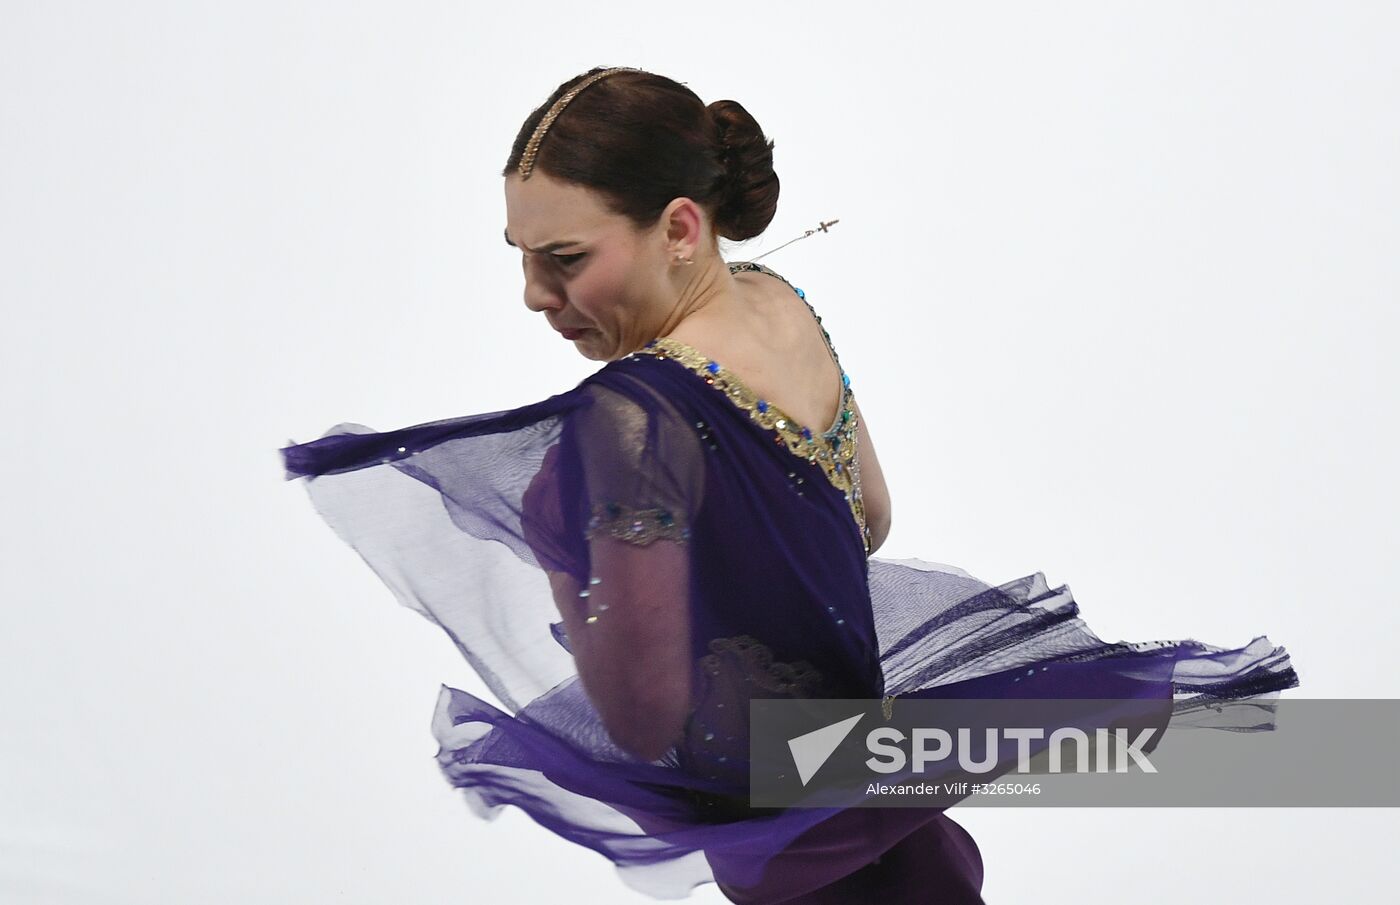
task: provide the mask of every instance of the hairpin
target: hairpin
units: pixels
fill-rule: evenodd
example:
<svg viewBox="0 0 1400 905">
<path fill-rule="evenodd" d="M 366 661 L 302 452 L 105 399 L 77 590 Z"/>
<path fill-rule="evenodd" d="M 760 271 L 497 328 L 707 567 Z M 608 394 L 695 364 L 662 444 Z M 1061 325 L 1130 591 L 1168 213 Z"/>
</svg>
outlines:
<svg viewBox="0 0 1400 905">
<path fill-rule="evenodd" d="M 818 228 L 807 230 L 802 234 L 763 254 L 749 260 L 756 261 L 795 242 L 808 237 L 817 232 L 825 232 L 829 231 L 829 227 L 839 222 L 838 218 L 830 221 L 820 222 Z"/>
</svg>

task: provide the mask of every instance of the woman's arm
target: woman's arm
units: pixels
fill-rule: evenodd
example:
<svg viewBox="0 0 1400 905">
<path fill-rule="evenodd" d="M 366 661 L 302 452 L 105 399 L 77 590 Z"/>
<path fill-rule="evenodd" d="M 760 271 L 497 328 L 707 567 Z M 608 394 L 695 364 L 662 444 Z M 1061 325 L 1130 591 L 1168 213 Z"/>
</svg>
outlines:
<svg viewBox="0 0 1400 905">
<path fill-rule="evenodd" d="M 616 386 L 589 385 L 562 425 L 559 443 L 550 448 L 521 500 L 526 540 L 547 574 L 581 684 L 608 735 L 619 748 L 645 761 L 655 761 L 681 740 L 691 709 L 691 552 L 688 530 L 703 494 L 705 458 L 689 419 L 644 385 L 613 375 Z"/>
<path fill-rule="evenodd" d="M 863 503 L 867 526 L 871 536 L 871 554 L 882 545 L 890 531 L 892 518 L 890 496 L 865 417 L 860 410 L 858 402 L 852 397 L 852 403 L 858 421 L 857 434 L 857 447 Z"/>
<path fill-rule="evenodd" d="M 689 576 L 689 551 L 683 543 L 661 539 L 642 547 L 603 534 L 590 541 L 592 576 L 599 582 L 588 587 L 588 596 L 580 598 L 581 584 L 570 576 L 551 572 L 551 584 L 582 684 L 614 743 L 642 761 L 655 761 L 681 740 L 690 709 L 691 681 L 688 592 Z"/>
</svg>

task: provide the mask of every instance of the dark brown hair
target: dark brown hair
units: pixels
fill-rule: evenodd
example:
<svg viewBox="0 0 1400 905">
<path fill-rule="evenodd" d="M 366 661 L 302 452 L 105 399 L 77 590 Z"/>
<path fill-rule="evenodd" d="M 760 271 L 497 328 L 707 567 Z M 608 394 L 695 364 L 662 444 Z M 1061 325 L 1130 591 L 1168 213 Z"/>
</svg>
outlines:
<svg viewBox="0 0 1400 905">
<path fill-rule="evenodd" d="M 753 116 L 735 100 L 719 100 L 707 105 L 689 88 L 666 77 L 642 71 L 626 71 L 609 75 L 584 89 L 566 105 L 544 135 L 536 153 L 533 170 L 598 191 L 613 212 L 628 218 L 639 228 L 652 227 L 668 203 L 678 197 L 689 197 L 709 212 L 717 235 L 737 242 L 762 234 L 775 215 L 780 184 L 772 164 L 773 141 L 767 139 Z M 607 67 L 597 67 L 564 82 L 524 121 L 501 176 L 515 174 L 530 138 L 554 102 L 576 84 Z"/>
</svg>

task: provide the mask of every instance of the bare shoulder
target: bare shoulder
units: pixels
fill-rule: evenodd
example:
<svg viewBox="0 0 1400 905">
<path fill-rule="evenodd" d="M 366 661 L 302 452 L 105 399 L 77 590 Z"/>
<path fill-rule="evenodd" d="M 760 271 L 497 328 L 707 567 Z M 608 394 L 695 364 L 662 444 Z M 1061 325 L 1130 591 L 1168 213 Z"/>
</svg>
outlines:
<svg viewBox="0 0 1400 905">
<path fill-rule="evenodd" d="M 744 384 L 800 422 L 820 432 L 838 416 L 841 392 L 840 371 L 830 353 L 812 309 L 784 279 L 758 271 L 739 271 L 732 273 L 740 294 L 722 315 L 683 323 L 672 335 L 718 361 L 741 378 Z"/>
</svg>

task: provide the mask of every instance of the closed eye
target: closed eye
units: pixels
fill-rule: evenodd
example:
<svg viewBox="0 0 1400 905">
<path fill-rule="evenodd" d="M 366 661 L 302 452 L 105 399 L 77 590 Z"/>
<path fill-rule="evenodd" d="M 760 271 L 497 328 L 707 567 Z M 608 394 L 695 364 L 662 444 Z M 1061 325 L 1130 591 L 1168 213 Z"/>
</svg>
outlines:
<svg viewBox="0 0 1400 905">
<path fill-rule="evenodd" d="M 578 253 L 570 255 L 551 255 L 552 258 L 564 266 L 569 266 L 574 264 L 581 259 L 585 257 L 586 253 Z"/>
</svg>

